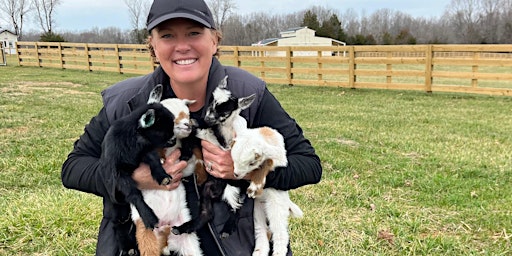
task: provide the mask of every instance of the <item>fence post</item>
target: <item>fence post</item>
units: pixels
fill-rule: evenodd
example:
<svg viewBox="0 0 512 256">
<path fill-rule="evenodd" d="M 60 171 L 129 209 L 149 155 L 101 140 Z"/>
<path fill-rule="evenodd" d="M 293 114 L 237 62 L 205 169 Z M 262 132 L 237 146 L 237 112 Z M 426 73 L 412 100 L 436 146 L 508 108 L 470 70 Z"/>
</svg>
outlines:
<svg viewBox="0 0 512 256">
<path fill-rule="evenodd" d="M 34 42 L 35 48 L 36 62 L 37 60 L 38 66 L 38 67 L 42 67 L 41 65 L 41 61 L 39 55 L 38 42 Z"/>
<path fill-rule="evenodd" d="M 58 47 L 60 59 L 59 59 L 61 67 L 61 69 L 64 69 L 64 62 L 63 57 L 62 46 L 60 42 L 59 41 Z"/>
<path fill-rule="evenodd" d="M 478 72 L 479 68 L 478 64 L 475 63 L 478 63 L 478 59 L 480 58 L 480 52 L 473 52 L 473 57 L 475 65 L 472 65 L 472 70 L 473 74 Z M 474 75 L 471 81 L 471 84 L 473 88 L 477 88 L 478 86 L 478 80 Z"/>
<path fill-rule="evenodd" d="M 293 54 L 291 48 L 292 47 L 287 47 L 286 50 L 286 61 L 287 59 L 286 65 L 286 69 L 288 82 L 290 86 L 293 86 L 292 79 L 293 81 L 293 75 L 292 71 L 293 65 L 292 60 Z"/>
<path fill-rule="evenodd" d="M 317 75 L 318 82 L 317 83 L 318 86 L 322 85 L 323 75 L 322 71 L 323 67 L 323 63 L 320 60 L 323 56 L 322 57 L 323 53 L 322 51 L 317 51 L 317 66 L 318 70 Z"/>
<path fill-rule="evenodd" d="M 265 70 L 264 72 L 265 66 L 265 61 L 261 60 L 263 61 L 260 61 L 260 65 L 262 69 L 262 71 L 260 73 L 260 78 L 264 80 L 266 75 Z M 263 51 L 258 51 L 258 55 L 260 58 L 264 56 L 265 52 Z"/>
<path fill-rule="evenodd" d="M 116 53 L 117 61 L 117 65 L 118 73 L 123 74 L 121 70 L 122 66 L 121 61 L 122 57 L 121 57 L 119 52 L 119 48 L 118 44 L 115 44 L 115 48 L 114 48 Z"/>
<path fill-rule="evenodd" d="M 354 46 L 350 46 L 349 49 L 349 61 L 348 65 L 349 71 L 349 81 L 348 81 L 350 89 L 351 88 L 355 88 L 356 77 L 355 72 L 356 67 L 355 60 L 355 48 Z"/>
<path fill-rule="evenodd" d="M 388 74 L 387 74 L 386 78 L 386 82 L 388 85 L 392 84 L 392 74 L 391 76 L 392 68 L 392 64 L 388 63 L 387 65 L 386 63 L 386 70 Z M 393 52 L 390 51 L 386 53 L 386 57 L 388 60 L 388 62 L 390 58 L 391 60 L 393 56 Z"/>
<path fill-rule="evenodd" d="M 89 48 L 87 43 L 85 43 L 84 47 L 86 59 L 86 67 L 89 72 L 91 71 L 91 65 L 89 51 L 88 47 Z"/>
<path fill-rule="evenodd" d="M 430 44 L 426 46 L 425 55 L 425 91 L 429 93 L 433 92 L 432 91 L 432 85 L 433 79 L 432 75 L 433 67 L 433 55 L 434 57 L 433 50 L 433 45 Z"/>
<path fill-rule="evenodd" d="M 235 63 L 234 63 L 236 67 L 240 68 L 241 66 L 241 62 L 239 57 L 239 53 L 238 46 L 235 46 L 234 50 L 233 51 L 233 52 Z"/>
<path fill-rule="evenodd" d="M 21 66 L 21 59 L 20 52 L 19 48 L 20 49 L 17 40 L 15 43 L 17 58 L 18 66 Z"/>
</svg>

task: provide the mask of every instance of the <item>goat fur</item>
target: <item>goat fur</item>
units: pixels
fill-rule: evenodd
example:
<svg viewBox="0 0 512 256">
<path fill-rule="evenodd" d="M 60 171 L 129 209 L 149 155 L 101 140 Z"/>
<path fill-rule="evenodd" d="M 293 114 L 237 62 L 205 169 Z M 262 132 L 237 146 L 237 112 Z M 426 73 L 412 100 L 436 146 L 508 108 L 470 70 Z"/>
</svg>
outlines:
<svg viewBox="0 0 512 256">
<path fill-rule="evenodd" d="M 134 171 L 142 162 L 149 165 L 153 179 L 163 185 L 169 184 L 172 178 L 166 173 L 161 164 L 157 149 L 163 147 L 173 137 L 174 115 L 159 102 L 162 94 L 163 87 L 159 84 L 151 92 L 147 104 L 134 110 L 129 114 L 113 122 L 105 135 L 102 145 L 102 152 L 99 162 L 99 170 L 105 181 L 105 186 L 110 187 L 124 196 L 125 200 L 136 208 L 145 227 L 151 229 L 155 228 L 159 221 L 156 215 L 143 199 L 143 195 L 131 177 Z M 131 224 L 129 220 L 130 210 L 129 206 L 120 204 L 114 213 L 115 219 L 116 238 L 121 250 L 121 255 L 133 251 L 135 246 L 130 237 Z M 117 193 L 110 199 L 114 202 L 118 202 Z"/>
<path fill-rule="evenodd" d="M 269 127 L 262 127 L 260 128 L 248 129 L 238 132 L 231 149 L 232 159 L 233 157 L 235 177 L 240 179 L 251 173 L 251 182 L 247 191 L 249 197 L 255 198 L 254 207 L 254 217 L 256 244 L 253 252 L 253 256 L 258 256 L 269 255 L 270 248 L 267 233 L 268 230 L 272 235 L 273 249 L 272 256 L 283 256 L 287 254 L 288 250 L 289 235 L 288 230 L 288 219 L 290 216 L 295 217 L 302 217 L 303 213 L 301 209 L 294 203 L 290 200 L 288 192 L 271 188 L 264 188 L 266 181 L 266 176 L 270 171 L 274 171 L 276 167 L 283 167 L 287 166 L 287 159 L 284 139 L 280 133 Z"/>
<path fill-rule="evenodd" d="M 198 256 L 203 255 L 199 242 L 199 239 L 196 233 L 186 233 L 178 235 L 169 232 L 172 226 L 183 224 L 191 219 L 191 215 L 186 202 L 186 194 L 184 185 L 181 183 L 175 190 L 142 190 L 144 200 L 153 210 L 159 219 L 159 227 L 153 230 L 147 229 L 141 224 L 140 217 L 136 209 L 132 204 L 132 219 L 136 224 L 136 238 L 141 255 L 150 256 L 169 255 L 174 252 L 181 256 Z M 202 163 L 202 155 L 200 150 L 197 145 L 201 142 L 195 137 L 195 120 L 191 120 L 188 105 L 195 101 L 170 98 L 159 102 L 175 116 L 174 123 L 174 136 L 172 139 L 173 145 L 164 149 L 162 153 L 164 158 L 176 149 L 180 148 L 181 152 L 180 160 L 184 160 L 188 161 L 187 167 L 183 171 L 183 177 L 187 177 L 196 173 L 198 180 L 206 178 L 206 172 Z"/>
<path fill-rule="evenodd" d="M 227 75 L 221 81 L 213 93 L 213 100 L 207 108 L 204 120 L 209 127 L 205 129 L 198 129 L 197 137 L 208 141 L 228 151 L 229 149 L 237 130 L 246 129 L 247 123 L 245 119 L 239 115 L 240 112 L 251 105 L 255 98 L 254 94 L 247 97 L 239 98 L 233 97 L 227 86 Z M 220 179 L 209 175 L 201 192 L 201 212 L 198 218 L 190 221 L 181 226 L 173 227 L 172 232 L 176 234 L 189 233 L 197 230 L 210 221 L 213 217 L 213 202 L 221 199 L 227 202 L 230 206 L 233 212 L 224 226 L 221 232 L 221 237 L 228 237 L 235 229 L 238 218 L 237 214 L 237 210 L 241 207 L 240 188 L 246 188 L 247 184 L 245 181 L 236 182 Z"/>
</svg>

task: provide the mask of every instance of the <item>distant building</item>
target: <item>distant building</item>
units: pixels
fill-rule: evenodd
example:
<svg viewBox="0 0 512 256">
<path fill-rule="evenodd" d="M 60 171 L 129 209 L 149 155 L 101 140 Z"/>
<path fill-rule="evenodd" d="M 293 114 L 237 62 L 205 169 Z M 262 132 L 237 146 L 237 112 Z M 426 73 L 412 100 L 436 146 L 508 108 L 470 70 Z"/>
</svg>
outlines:
<svg viewBox="0 0 512 256">
<path fill-rule="evenodd" d="M 256 43 L 253 43 L 252 46 L 340 46 L 340 45 L 345 47 L 346 43 L 341 41 L 330 38 L 314 36 L 316 31 L 311 29 L 307 27 L 297 27 L 295 28 L 291 28 L 281 32 L 279 38 L 271 38 L 262 40 Z M 302 52 L 294 52 L 294 56 L 316 56 L 318 52 L 307 51 Z M 282 52 L 267 52 L 266 55 L 277 56 L 281 56 L 285 54 Z M 327 51 L 322 53 L 323 56 L 331 56 L 333 52 Z"/>
<path fill-rule="evenodd" d="M 18 36 L 14 33 L 6 29 L 0 28 L 0 42 L 2 46 L 1 48 L 3 49 L 6 54 L 16 54 L 16 43 L 18 40 Z"/>
</svg>

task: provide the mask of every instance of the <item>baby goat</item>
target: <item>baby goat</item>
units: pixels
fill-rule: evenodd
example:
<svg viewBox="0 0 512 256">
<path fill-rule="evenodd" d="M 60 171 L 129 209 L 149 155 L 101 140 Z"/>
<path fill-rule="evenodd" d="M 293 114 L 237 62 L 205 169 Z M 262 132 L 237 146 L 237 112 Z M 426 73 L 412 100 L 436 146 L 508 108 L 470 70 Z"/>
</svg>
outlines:
<svg viewBox="0 0 512 256">
<path fill-rule="evenodd" d="M 274 129 L 267 127 L 248 129 L 238 132 L 231 149 L 232 156 L 234 163 L 234 176 L 240 179 L 250 173 L 252 174 L 250 186 L 247 190 L 249 197 L 255 198 L 254 215 L 256 243 L 253 256 L 262 255 L 269 255 L 269 240 L 267 236 L 267 230 L 271 231 L 273 246 L 273 256 L 282 256 L 286 255 L 288 250 L 287 246 L 289 241 L 288 224 L 288 220 L 289 216 L 296 217 L 302 217 L 303 213 L 299 207 L 294 203 L 290 199 L 287 191 L 278 190 L 271 188 L 264 188 L 266 181 L 266 176 L 270 171 L 274 171 L 276 167 L 283 167 L 287 166 L 287 159 L 285 146 L 283 136 Z"/>
<path fill-rule="evenodd" d="M 159 103 L 163 88 L 159 84 L 152 91 L 146 105 L 134 110 L 129 114 L 113 122 L 106 134 L 102 146 L 102 154 L 99 160 L 100 169 L 105 181 L 105 186 L 113 188 L 122 194 L 127 202 L 136 208 L 146 228 L 152 229 L 158 224 L 159 219 L 143 199 L 143 195 L 131 177 L 134 171 L 141 162 L 148 164 L 151 170 L 152 177 L 161 185 L 166 185 L 170 183 L 172 178 L 163 169 L 157 149 L 164 147 L 173 136 L 174 116 L 169 110 Z M 128 221 L 130 212 L 130 208 L 120 204 L 114 214 L 116 218 L 116 234 L 121 250 L 121 254 L 134 250 L 128 234 L 131 225 Z M 118 198 L 112 198 L 114 202 Z"/>
<path fill-rule="evenodd" d="M 213 101 L 208 107 L 206 112 L 205 121 L 209 128 L 198 130 L 197 137 L 208 141 L 228 151 L 237 131 L 248 127 L 245 119 L 239 115 L 240 112 L 251 105 L 255 98 L 255 94 L 242 98 L 234 98 L 227 87 L 227 75 L 219 84 L 213 93 Z M 196 219 L 188 222 L 181 226 L 173 228 L 172 233 L 177 234 L 195 232 L 213 218 L 213 201 L 222 199 L 228 203 L 235 213 L 241 207 L 240 198 L 240 187 L 245 188 L 247 183 L 244 181 L 235 182 L 221 179 L 209 175 L 201 193 L 201 211 L 200 216 Z M 225 225 L 221 233 L 223 237 L 229 236 L 236 227 L 236 223 L 237 215 L 233 214 Z"/>
<path fill-rule="evenodd" d="M 198 256 L 203 255 L 200 246 L 198 236 L 194 233 L 178 235 L 170 233 L 170 227 L 183 224 L 191 219 L 191 215 L 186 202 L 186 194 L 184 185 L 181 183 L 175 190 L 142 190 L 144 200 L 153 210 L 159 219 L 159 228 L 154 230 L 146 229 L 136 208 L 132 204 L 132 219 L 136 225 L 136 236 L 139 249 L 141 255 L 150 256 L 169 255 L 174 252 L 181 256 Z M 199 139 L 195 137 L 195 120 L 191 120 L 188 105 L 196 101 L 171 98 L 160 101 L 163 106 L 173 113 L 175 117 L 174 122 L 174 136 L 172 139 L 173 145 L 163 150 L 162 157 L 167 157 L 170 153 L 176 149 L 180 149 L 181 153 L 180 160 L 184 160 L 188 161 L 188 165 L 183 171 L 183 177 L 187 177 L 195 173 L 197 174 L 198 183 L 204 182 L 206 175 L 202 161 L 202 155 L 199 146 Z"/>
</svg>

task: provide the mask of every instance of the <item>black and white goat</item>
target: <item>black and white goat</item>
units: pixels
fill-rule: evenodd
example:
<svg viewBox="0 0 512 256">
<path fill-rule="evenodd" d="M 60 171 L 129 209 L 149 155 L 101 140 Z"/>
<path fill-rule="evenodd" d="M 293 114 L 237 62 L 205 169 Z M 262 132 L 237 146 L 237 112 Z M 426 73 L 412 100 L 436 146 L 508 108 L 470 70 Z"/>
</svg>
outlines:
<svg viewBox="0 0 512 256">
<path fill-rule="evenodd" d="M 174 116 L 169 110 L 159 103 L 163 88 L 159 84 L 151 92 L 147 104 L 134 110 L 129 114 L 113 122 L 105 136 L 102 145 L 102 152 L 99 162 L 101 173 L 105 181 L 105 185 L 119 192 L 124 196 L 126 201 L 136 208 L 146 228 L 153 229 L 158 224 L 159 219 L 143 199 L 143 195 L 131 177 L 134 171 L 141 162 L 148 164 L 151 170 L 152 177 L 161 185 L 168 185 L 172 179 L 163 169 L 157 149 L 164 147 L 173 136 Z M 128 253 L 134 249 L 128 235 L 131 226 L 129 222 L 130 208 L 120 205 L 114 214 L 116 218 L 115 226 L 117 239 L 121 250 L 121 254 Z M 111 199 L 117 202 L 117 197 Z"/>
<path fill-rule="evenodd" d="M 268 229 L 272 235 L 273 249 L 272 256 L 282 256 L 286 255 L 288 250 L 287 246 L 289 241 L 288 222 L 288 217 L 302 217 L 303 213 L 301 209 L 294 203 L 290 200 L 288 192 L 271 188 L 264 188 L 267 174 L 272 171 L 277 167 L 284 167 L 288 164 L 286 153 L 285 145 L 283 136 L 274 129 L 267 127 L 260 127 L 262 128 L 246 129 L 238 132 L 231 149 L 231 153 L 234 163 L 234 173 L 237 178 L 242 178 L 251 172 L 251 182 L 247 192 L 250 198 L 255 198 L 254 207 L 254 217 L 256 244 L 253 252 L 253 256 L 265 256 L 269 255 L 269 240 L 267 234 Z"/>
<path fill-rule="evenodd" d="M 208 141 L 228 151 L 238 129 L 246 129 L 247 123 L 245 119 L 239 115 L 242 110 L 250 106 L 255 98 L 254 94 L 247 97 L 239 98 L 232 97 L 231 91 L 227 87 L 227 75 L 219 84 L 213 93 L 213 101 L 208 107 L 206 112 L 205 121 L 209 128 L 205 129 L 198 129 L 197 137 Z M 236 221 L 238 217 L 235 213 L 241 206 L 240 193 L 241 187 L 245 189 L 249 183 L 242 181 L 230 181 L 213 177 L 209 174 L 201 193 L 201 212 L 198 218 L 190 221 L 181 226 L 173 227 L 172 232 L 176 234 L 195 232 L 213 218 L 213 202 L 221 199 L 227 202 L 233 210 L 233 212 L 220 234 L 225 237 L 232 233 L 236 227 Z"/>
<path fill-rule="evenodd" d="M 203 255 L 196 233 L 186 233 L 179 235 L 170 233 L 171 226 L 181 225 L 191 219 L 190 211 L 187 206 L 185 188 L 182 182 L 180 184 L 175 190 L 142 190 L 142 194 L 146 203 L 151 207 L 159 219 L 158 228 L 154 230 L 146 229 L 136 208 L 132 204 L 132 219 L 136 225 L 136 236 L 139 249 L 141 255 L 152 256 L 169 255 L 173 252 L 181 256 L 198 256 Z M 176 149 L 181 149 L 181 155 L 180 160 L 188 160 L 187 166 L 183 171 L 183 178 L 187 177 L 196 173 L 199 184 L 206 179 L 206 173 L 203 166 L 199 139 L 195 137 L 195 120 L 191 120 L 188 105 L 195 101 L 170 98 L 159 102 L 174 115 L 174 136 L 172 139 L 173 145 L 163 150 L 163 157 L 167 157 L 170 153 Z"/>
</svg>

